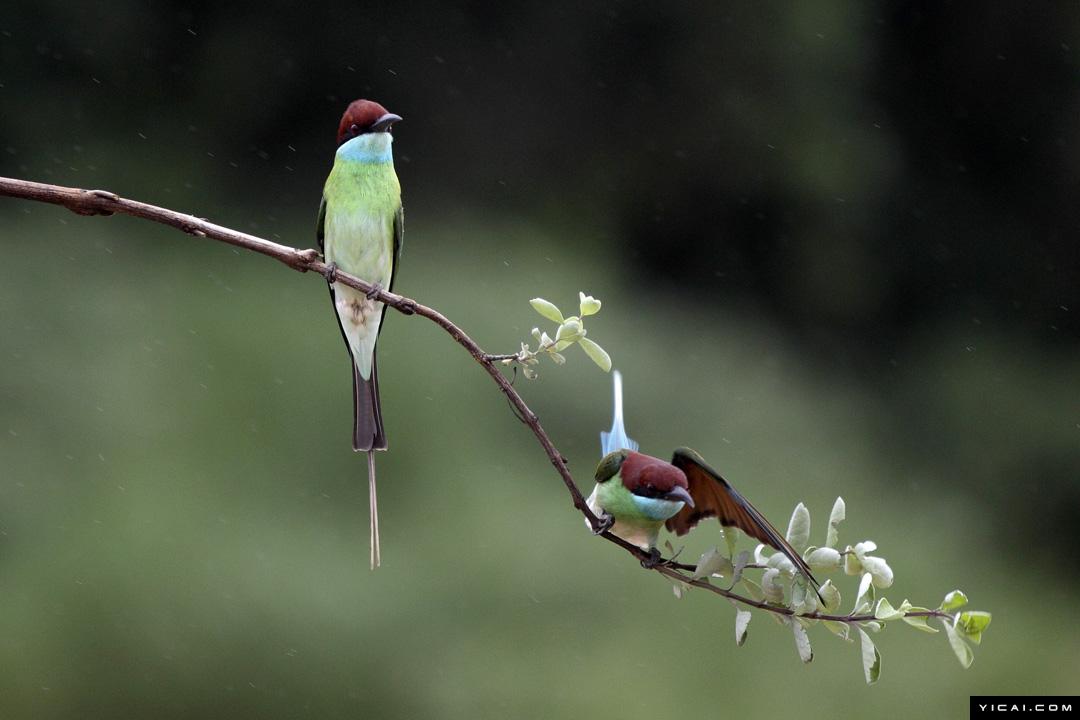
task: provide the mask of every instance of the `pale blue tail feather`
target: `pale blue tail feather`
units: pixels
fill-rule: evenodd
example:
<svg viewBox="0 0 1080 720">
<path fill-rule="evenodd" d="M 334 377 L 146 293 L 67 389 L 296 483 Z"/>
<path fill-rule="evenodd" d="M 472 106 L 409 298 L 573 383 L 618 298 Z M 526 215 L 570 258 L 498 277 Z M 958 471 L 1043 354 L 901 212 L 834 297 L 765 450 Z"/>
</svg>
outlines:
<svg viewBox="0 0 1080 720">
<path fill-rule="evenodd" d="M 600 432 L 602 456 L 618 450 L 625 449 L 636 451 L 639 446 L 637 442 L 628 437 L 625 430 L 623 415 L 622 382 L 621 374 L 616 369 L 613 373 L 614 389 L 614 405 L 613 422 L 610 432 Z"/>
</svg>

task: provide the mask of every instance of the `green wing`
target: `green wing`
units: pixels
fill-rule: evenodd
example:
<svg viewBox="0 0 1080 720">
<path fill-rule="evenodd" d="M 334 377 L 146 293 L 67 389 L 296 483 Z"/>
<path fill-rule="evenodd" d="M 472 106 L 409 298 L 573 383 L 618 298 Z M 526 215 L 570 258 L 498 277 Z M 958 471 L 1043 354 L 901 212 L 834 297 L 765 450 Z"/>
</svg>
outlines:
<svg viewBox="0 0 1080 720">
<path fill-rule="evenodd" d="M 403 246 L 404 221 L 403 206 L 400 206 L 395 214 L 393 224 L 393 236 L 394 240 L 393 251 L 393 264 L 390 285 L 387 290 L 392 291 L 397 273 Z"/>
<path fill-rule="evenodd" d="M 318 213 L 316 229 L 316 237 L 318 245 L 320 251 L 324 253 L 325 229 L 326 205 L 326 201 L 325 196 L 321 198 Z"/>
</svg>

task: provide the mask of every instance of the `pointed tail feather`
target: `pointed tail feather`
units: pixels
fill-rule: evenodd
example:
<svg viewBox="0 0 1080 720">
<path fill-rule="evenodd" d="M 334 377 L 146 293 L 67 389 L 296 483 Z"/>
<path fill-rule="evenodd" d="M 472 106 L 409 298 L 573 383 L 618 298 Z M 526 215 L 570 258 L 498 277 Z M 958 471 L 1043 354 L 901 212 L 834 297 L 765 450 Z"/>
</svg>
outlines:
<svg viewBox="0 0 1080 720">
<path fill-rule="evenodd" d="M 374 451 L 367 451 L 369 483 L 369 525 L 370 547 L 370 569 L 374 570 L 381 565 L 380 539 L 378 517 L 376 479 Z"/>
<path fill-rule="evenodd" d="M 377 365 L 373 356 L 370 380 L 363 378 L 354 360 L 354 429 L 353 446 L 355 451 L 385 450 L 387 446 L 381 414 L 377 372 Z"/>
<path fill-rule="evenodd" d="M 627 436 L 624 425 L 623 412 L 622 385 L 621 373 L 615 369 L 613 373 L 614 391 L 614 412 L 613 423 L 610 431 L 600 433 L 601 441 L 602 455 L 606 455 L 612 452 L 622 449 L 637 450 L 639 446 L 637 442 Z"/>
</svg>

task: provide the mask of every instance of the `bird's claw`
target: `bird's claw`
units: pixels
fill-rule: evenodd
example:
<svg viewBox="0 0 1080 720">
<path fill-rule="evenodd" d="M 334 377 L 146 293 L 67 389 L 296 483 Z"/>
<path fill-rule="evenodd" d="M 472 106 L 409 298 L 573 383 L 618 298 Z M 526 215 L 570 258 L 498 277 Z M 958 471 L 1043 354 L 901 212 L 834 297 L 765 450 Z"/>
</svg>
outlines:
<svg viewBox="0 0 1080 720">
<path fill-rule="evenodd" d="M 384 290 L 381 285 L 377 283 L 374 283 L 369 291 L 366 292 L 365 295 L 368 300 L 372 300 Z"/>
<path fill-rule="evenodd" d="M 652 569 L 670 562 L 663 558 L 660 552 L 657 548 L 653 547 L 649 551 L 648 557 L 641 559 L 641 566 L 646 569 Z"/>
<path fill-rule="evenodd" d="M 328 262 L 326 268 L 323 274 L 328 283 L 333 284 L 337 279 L 338 268 L 336 262 Z"/>
<path fill-rule="evenodd" d="M 599 515 L 592 531 L 594 535 L 601 535 L 609 530 L 613 527 L 615 520 L 611 514 L 605 512 Z"/>
</svg>

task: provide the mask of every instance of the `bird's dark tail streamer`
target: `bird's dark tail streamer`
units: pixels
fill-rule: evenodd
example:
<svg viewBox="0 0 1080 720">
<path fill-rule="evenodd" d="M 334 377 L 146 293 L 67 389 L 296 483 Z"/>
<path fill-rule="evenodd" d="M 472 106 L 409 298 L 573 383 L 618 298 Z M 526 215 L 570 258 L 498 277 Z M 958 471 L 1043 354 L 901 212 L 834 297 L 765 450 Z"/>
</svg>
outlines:
<svg viewBox="0 0 1080 720">
<path fill-rule="evenodd" d="M 372 570 L 380 566 L 381 562 L 375 460 L 375 451 L 387 449 L 387 443 L 383 427 L 379 397 L 377 366 L 373 357 L 371 375 L 370 379 L 365 379 L 361 375 L 358 367 L 354 361 L 354 431 L 353 446 L 356 451 L 366 452 L 368 463 L 369 495 L 370 565 Z"/>
<path fill-rule="evenodd" d="M 384 431 L 380 404 L 377 365 L 376 359 L 372 357 L 371 379 L 363 379 L 358 366 L 354 361 L 354 431 L 353 446 L 355 451 L 384 450 L 388 447 Z"/>
<path fill-rule="evenodd" d="M 369 489 L 369 501 L 370 515 L 369 520 L 370 542 L 370 568 L 373 570 L 380 566 L 381 561 L 377 498 L 375 459 L 375 451 L 367 450 Z"/>
</svg>

